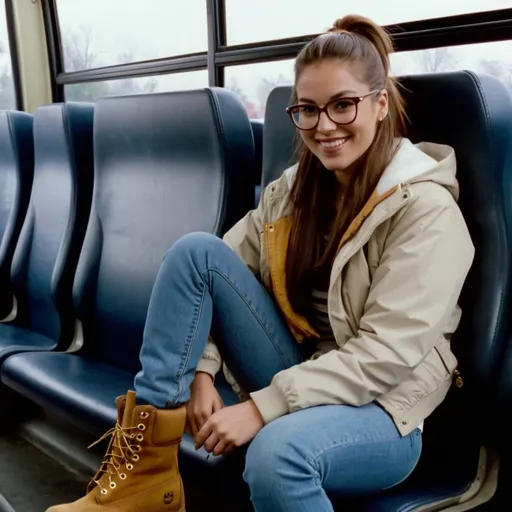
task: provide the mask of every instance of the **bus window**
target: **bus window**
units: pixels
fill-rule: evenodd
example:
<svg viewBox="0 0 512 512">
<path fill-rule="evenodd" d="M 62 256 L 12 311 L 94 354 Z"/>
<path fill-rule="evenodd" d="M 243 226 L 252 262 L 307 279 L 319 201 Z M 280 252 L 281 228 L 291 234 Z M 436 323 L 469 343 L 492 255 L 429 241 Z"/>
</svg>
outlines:
<svg viewBox="0 0 512 512">
<path fill-rule="evenodd" d="M 237 94 L 244 104 L 250 117 L 256 119 L 264 119 L 265 107 L 268 95 L 277 85 L 291 85 L 293 82 L 293 59 L 277 61 L 226 67 L 225 72 L 225 87 Z"/>
<path fill-rule="evenodd" d="M 391 57 L 391 62 L 393 74 L 398 75 L 439 72 L 446 72 L 466 69 L 481 73 L 490 74 L 501 80 L 508 88 L 512 90 L 512 41 L 503 41 L 459 46 L 434 48 L 425 50 L 395 53 Z"/>
<path fill-rule="evenodd" d="M 391 59 L 392 73 L 397 76 L 412 74 L 455 71 L 465 69 L 492 75 L 501 80 L 506 86 L 512 90 L 512 41 L 504 41 L 449 47 L 442 47 L 416 51 L 393 53 Z M 289 85 L 293 83 L 293 60 L 280 61 L 225 67 L 225 86 L 237 94 L 244 104 L 250 117 L 256 119 L 263 119 L 268 95 L 273 88 L 279 85 Z"/>
<path fill-rule="evenodd" d="M 139 0 L 89 0 L 85 3 L 74 0 L 57 0 L 57 5 L 64 57 L 65 71 L 75 71 L 205 51 L 207 47 L 206 1 L 202 0 L 189 0 L 185 2 L 171 2 L 167 0 L 151 0 L 150 5 Z"/>
<path fill-rule="evenodd" d="M 317 9 L 307 0 L 261 0 L 249 2 L 237 0 L 226 0 L 227 39 L 229 45 L 245 44 L 259 41 L 295 37 L 301 34 L 312 34 L 322 32 L 332 25 L 333 20 L 349 13 L 356 13 L 367 16 L 382 25 L 386 25 L 439 17 L 500 9 L 512 6 L 512 0 L 467 0 L 461 1 L 431 0 L 427 2 L 412 2 L 408 0 L 381 1 L 369 0 L 350 0 L 343 2 L 336 0 L 322 0 Z"/>
</svg>

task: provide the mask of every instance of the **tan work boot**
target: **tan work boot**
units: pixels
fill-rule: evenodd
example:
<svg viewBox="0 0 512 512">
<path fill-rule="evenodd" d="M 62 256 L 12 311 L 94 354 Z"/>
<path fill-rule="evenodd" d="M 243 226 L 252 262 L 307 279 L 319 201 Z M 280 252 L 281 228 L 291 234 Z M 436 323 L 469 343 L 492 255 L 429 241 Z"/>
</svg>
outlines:
<svg viewBox="0 0 512 512">
<path fill-rule="evenodd" d="M 152 406 L 135 406 L 135 392 L 129 391 L 126 396 L 117 398 L 118 420 L 116 426 L 106 433 L 98 442 L 112 436 L 101 467 L 89 485 L 86 496 L 73 503 L 51 507 L 47 512 L 183 512 L 185 508 L 185 500 L 183 486 L 178 467 L 178 448 L 185 428 L 186 410 L 184 406 L 177 409 L 158 409 Z"/>
</svg>

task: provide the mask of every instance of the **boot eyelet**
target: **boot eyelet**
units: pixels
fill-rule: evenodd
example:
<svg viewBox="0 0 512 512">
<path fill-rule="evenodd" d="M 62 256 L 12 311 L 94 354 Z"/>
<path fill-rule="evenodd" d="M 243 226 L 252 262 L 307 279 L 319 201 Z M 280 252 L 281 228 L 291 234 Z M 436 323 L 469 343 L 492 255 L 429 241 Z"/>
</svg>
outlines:
<svg viewBox="0 0 512 512">
<path fill-rule="evenodd" d="M 146 429 L 146 425 L 142 423 L 140 423 L 137 428 L 141 431 L 145 431 Z"/>
<path fill-rule="evenodd" d="M 134 461 L 138 461 L 140 457 L 138 456 L 140 455 L 135 454 L 132 456 L 132 460 Z"/>
<path fill-rule="evenodd" d="M 136 445 L 135 447 L 134 445 L 134 451 L 139 453 L 140 452 L 142 451 L 142 447 L 140 445 Z"/>
<path fill-rule="evenodd" d="M 143 419 L 147 419 L 149 417 L 149 413 L 147 412 L 143 412 L 140 414 L 140 418 Z"/>
<path fill-rule="evenodd" d="M 119 476 L 121 480 L 125 480 L 127 477 L 128 476 L 124 473 L 121 473 Z"/>
<path fill-rule="evenodd" d="M 134 466 L 132 464 L 128 463 L 127 465 L 126 463 L 126 467 L 128 471 L 129 471 L 133 470 Z"/>
<path fill-rule="evenodd" d="M 114 482 L 110 482 L 110 487 L 111 489 L 115 489 L 116 487 L 116 483 Z"/>
<path fill-rule="evenodd" d="M 109 492 L 105 489 L 101 489 L 101 494 L 103 495 L 107 495 L 108 493 Z"/>
<path fill-rule="evenodd" d="M 142 434 L 138 434 L 136 437 L 136 440 L 140 442 L 142 442 L 144 440 L 144 436 Z"/>
</svg>

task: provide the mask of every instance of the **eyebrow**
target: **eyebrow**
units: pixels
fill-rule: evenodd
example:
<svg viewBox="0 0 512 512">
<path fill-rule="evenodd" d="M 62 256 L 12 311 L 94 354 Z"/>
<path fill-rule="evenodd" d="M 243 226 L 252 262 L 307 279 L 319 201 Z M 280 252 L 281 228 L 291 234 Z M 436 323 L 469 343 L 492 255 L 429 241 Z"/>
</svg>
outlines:
<svg viewBox="0 0 512 512">
<path fill-rule="evenodd" d="M 356 92 L 352 90 L 345 90 L 335 94 L 329 98 L 329 101 L 331 101 L 338 98 L 343 97 L 349 94 L 356 94 Z M 302 97 L 298 98 L 299 102 L 316 104 L 317 103 L 313 100 L 307 98 Z"/>
</svg>

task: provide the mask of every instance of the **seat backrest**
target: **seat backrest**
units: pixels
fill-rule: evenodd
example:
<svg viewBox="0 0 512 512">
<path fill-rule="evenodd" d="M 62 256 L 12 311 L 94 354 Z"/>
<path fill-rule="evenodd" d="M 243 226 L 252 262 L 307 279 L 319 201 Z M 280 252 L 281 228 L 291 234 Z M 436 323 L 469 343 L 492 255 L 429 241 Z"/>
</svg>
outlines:
<svg viewBox="0 0 512 512">
<path fill-rule="evenodd" d="M 471 72 L 459 72 L 406 77 L 402 80 L 410 121 L 408 135 L 414 143 L 423 140 L 451 145 L 455 150 L 457 161 L 457 176 L 460 186 L 459 205 L 466 221 L 476 250 L 475 259 L 461 294 L 460 303 L 463 312 L 461 322 L 452 342 L 452 347 L 459 361 L 466 392 L 460 395 L 467 402 L 460 412 L 471 422 L 473 433 L 479 426 L 491 425 L 498 377 L 501 370 L 503 351 L 507 343 L 509 327 L 510 282 L 512 258 L 508 212 L 505 205 L 510 193 L 503 190 L 506 177 L 511 174 L 510 159 L 512 148 L 512 102 L 509 92 L 501 82 L 490 76 L 478 76 Z"/>
<path fill-rule="evenodd" d="M 39 107 L 34 116 L 34 138 L 35 156 L 34 179 L 30 203 L 15 257 L 12 273 L 14 292 L 18 302 L 18 311 L 16 323 L 68 344 L 73 336 L 75 314 L 72 305 L 72 284 L 90 212 L 93 183 L 93 152 L 92 143 L 94 106 L 90 104 L 68 103 Z"/>
<path fill-rule="evenodd" d="M 251 177 L 254 153 L 253 137 L 247 113 L 237 97 L 227 90 L 214 88 L 193 91 L 104 98 L 96 104 L 94 141 L 95 149 L 95 185 L 91 218 L 79 266 L 74 294 L 84 329 L 84 351 L 105 362 L 135 372 L 139 367 L 139 354 L 149 299 L 159 266 L 166 251 L 176 240 L 188 232 L 201 231 L 221 235 L 253 206 L 254 189 Z"/>
<path fill-rule="evenodd" d="M 291 165 L 297 162 L 298 158 L 296 151 L 298 135 L 285 109 L 290 103 L 292 88 L 289 86 L 279 86 L 272 90 L 268 98 L 266 106 L 263 138 L 262 187 L 264 187 L 274 180 L 280 177 L 283 171 Z"/>
<path fill-rule="evenodd" d="M 492 398 L 496 396 L 496 388 L 503 352 L 507 342 L 511 267 L 512 262 L 510 221 L 505 203 L 511 197 L 510 184 L 512 140 L 512 102 L 509 92 L 501 82 L 491 76 L 478 76 L 471 72 L 458 72 L 408 76 L 400 79 L 407 105 L 407 111 L 410 121 L 406 135 L 414 142 L 426 141 L 450 145 L 454 148 L 457 160 L 457 176 L 460 186 L 459 204 L 468 226 L 476 251 L 475 259 L 462 292 L 460 302 L 463 312 L 461 323 L 452 341 L 452 347 L 458 358 L 465 385 L 455 400 L 460 409 L 472 422 L 473 433 L 480 418 L 490 425 Z M 270 96 L 267 111 L 270 117 L 265 120 L 264 155 L 264 180 L 269 181 L 277 177 L 293 159 L 294 129 L 287 128 L 284 111 L 291 93 L 291 87 L 281 87 Z M 280 136 L 273 140 L 266 134 L 278 132 Z M 453 426 L 460 431 L 461 418 Z M 271 126 L 272 119 L 276 119 L 276 126 Z M 286 133 L 289 142 L 282 140 Z M 284 148 L 288 148 L 289 153 L 285 155 Z"/>
<path fill-rule="evenodd" d="M 10 277 L 12 261 L 29 202 L 32 184 L 34 161 L 33 138 L 33 118 L 31 114 L 15 111 L 0 111 L 0 118 L 0 320 L 6 318 L 11 312 L 13 305 Z"/>
</svg>

